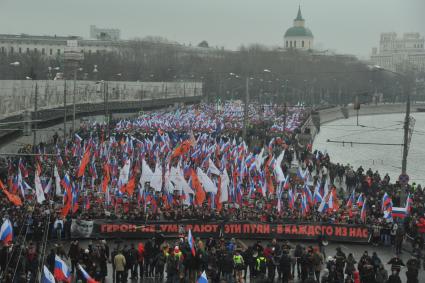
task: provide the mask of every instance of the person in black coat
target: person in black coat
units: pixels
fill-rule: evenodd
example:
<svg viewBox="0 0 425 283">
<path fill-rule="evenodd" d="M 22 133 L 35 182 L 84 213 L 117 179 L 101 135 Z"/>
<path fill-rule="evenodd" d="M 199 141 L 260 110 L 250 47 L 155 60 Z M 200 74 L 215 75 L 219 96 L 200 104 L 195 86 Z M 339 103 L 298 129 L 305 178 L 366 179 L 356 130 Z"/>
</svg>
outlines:
<svg viewBox="0 0 425 283">
<path fill-rule="evenodd" d="M 224 279 L 227 282 L 233 282 L 233 276 L 234 266 L 233 257 L 231 253 L 225 252 L 223 256 L 223 260 L 222 271 Z"/>
<path fill-rule="evenodd" d="M 291 276 L 291 259 L 289 255 L 287 250 L 283 250 L 282 255 L 279 262 L 279 271 L 281 275 L 282 283 L 286 283 L 290 280 Z"/>
<path fill-rule="evenodd" d="M 250 245 L 242 254 L 242 256 L 245 262 L 244 273 L 244 280 L 246 280 L 247 274 L 249 269 L 250 278 L 252 279 L 254 277 L 255 269 L 255 261 L 253 255 L 253 249 Z"/>
<path fill-rule="evenodd" d="M 388 280 L 387 283 L 402 283 L 402 282 L 397 271 L 395 270 L 393 270 L 391 275 L 390 275 Z"/>
<path fill-rule="evenodd" d="M 144 255 L 145 263 L 145 277 L 153 277 L 153 268 L 154 268 L 153 264 L 154 250 L 152 242 L 149 239 L 145 244 L 145 257 Z"/>
<path fill-rule="evenodd" d="M 138 253 L 135 247 L 134 242 L 133 244 L 132 242 L 131 247 L 126 253 L 126 258 L 128 270 L 130 271 L 131 280 L 137 278 L 137 259 Z"/>
<path fill-rule="evenodd" d="M 54 249 L 50 249 L 50 252 L 46 259 L 47 266 L 50 272 L 51 270 L 52 274 L 54 272 L 55 258 L 55 254 Z M 3 268 L 2 270 L 4 270 Z"/>
<path fill-rule="evenodd" d="M 71 273 L 74 273 L 75 269 L 76 269 L 76 265 L 78 261 L 81 251 L 79 244 L 77 240 L 76 240 L 72 242 L 71 243 L 68 253 L 68 256 L 71 260 Z"/>
<path fill-rule="evenodd" d="M 210 252 L 208 258 L 208 274 L 211 279 L 213 283 L 215 283 L 219 282 L 220 277 L 219 270 L 219 258 L 216 249 L 213 247 Z"/>
</svg>

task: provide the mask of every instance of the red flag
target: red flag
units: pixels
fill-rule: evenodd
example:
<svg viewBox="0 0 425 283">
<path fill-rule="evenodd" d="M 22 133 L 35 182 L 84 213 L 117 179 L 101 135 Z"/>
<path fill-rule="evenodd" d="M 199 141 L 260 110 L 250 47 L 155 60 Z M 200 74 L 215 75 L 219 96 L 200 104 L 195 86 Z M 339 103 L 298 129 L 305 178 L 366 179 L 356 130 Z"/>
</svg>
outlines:
<svg viewBox="0 0 425 283">
<path fill-rule="evenodd" d="M 217 186 L 218 188 L 217 193 L 215 198 L 216 208 L 217 211 L 221 211 L 222 207 L 222 203 L 220 202 L 221 194 L 221 176 L 219 176 L 218 179 L 218 186 Z"/>
<path fill-rule="evenodd" d="M 135 176 L 133 176 L 125 186 L 124 191 L 125 192 L 127 192 L 129 196 L 132 196 L 134 192 L 135 186 Z"/>
<path fill-rule="evenodd" d="M 88 210 L 90 209 L 90 199 L 88 195 L 87 195 L 85 199 L 85 209 Z"/>
<path fill-rule="evenodd" d="M 269 194 L 274 194 L 275 191 L 272 178 L 269 169 L 270 163 L 272 159 L 272 155 L 270 155 L 270 156 L 266 162 L 265 167 L 265 173 L 267 188 L 267 192 L 268 190 Z"/>
<path fill-rule="evenodd" d="M 185 154 L 189 151 L 191 146 L 192 146 L 192 142 L 189 140 L 183 141 L 180 145 L 175 148 L 172 154 L 171 158 L 174 159 L 172 158 L 178 157 Z"/>
<path fill-rule="evenodd" d="M 70 203 L 66 203 L 64 207 L 62 208 L 61 213 L 62 218 L 66 218 L 66 217 L 68 214 L 71 208 L 71 203 L 69 202 Z"/>
<path fill-rule="evenodd" d="M 83 176 L 87 165 L 90 159 L 90 146 L 88 146 L 81 161 L 81 163 L 78 172 L 77 177 L 79 178 Z"/>
<path fill-rule="evenodd" d="M 64 188 L 65 189 L 64 200 L 64 207 L 62 208 L 61 215 L 64 219 L 67 216 L 72 206 L 72 198 L 71 185 L 66 182 L 64 178 L 62 181 L 61 179 L 61 184 Z"/>
<path fill-rule="evenodd" d="M 12 175 L 9 174 L 8 181 L 7 179 L 8 183 L 8 186 L 11 190 L 13 194 L 16 194 L 17 192 L 17 186 L 14 186 L 13 183 L 13 179 Z"/>
<path fill-rule="evenodd" d="M 79 205 L 78 201 L 79 200 L 75 201 L 75 204 L 74 202 L 72 209 L 73 207 L 72 213 L 74 214 L 78 211 L 79 207 Z"/>
<path fill-rule="evenodd" d="M 0 187 L 6 195 L 9 200 L 10 201 L 16 206 L 22 206 L 22 202 L 20 198 L 18 196 L 7 191 L 4 185 L 0 179 Z"/>
<path fill-rule="evenodd" d="M 106 193 L 107 187 L 110 180 L 110 172 L 109 165 L 106 163 L 105 162 L 104 169 L 104 178 L 102 182 L 102 190 L 105 194 Z"/>
<path fill-rule="evenodd" d="M 195 204 L 200 205 L 203 203 L 206 197 L 205 192 L 201 184 L 197 175 L 196 174 L 194 169 L 191 169 L 192 186 L 195 191 Z"/>
<path fill-rule="evenodd" d="M 39 162 L 37 162 L 36 166 L 36 170 L 39 176 L 40 176 L 42 171 L 41 166 Z"/>
</svg>

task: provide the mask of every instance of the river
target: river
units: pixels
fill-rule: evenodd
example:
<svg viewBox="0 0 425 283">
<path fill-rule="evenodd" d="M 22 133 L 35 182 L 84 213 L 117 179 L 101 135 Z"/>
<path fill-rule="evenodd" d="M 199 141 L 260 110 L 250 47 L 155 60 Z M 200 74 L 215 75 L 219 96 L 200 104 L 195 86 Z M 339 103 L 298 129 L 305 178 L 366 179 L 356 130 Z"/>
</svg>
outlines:
<svg viewBox="0 0 425 283">
<path fill-rule="evenodd" d="M 359 118 L 359 126 L 356 125 L 356 117 L 352 117 L 335 121 L 321 125 L 320 133 L 316 136 L 314 144 L 314 149 L 328 152 L 333 162 L 353 165 L 356 168 L 361 165 L 366 170 L 369 168 L 380 171 L 381 177 L 388 172 L 392 182 L 398 179 L 401 172 L 402 146 L 390 145 L 383 145 L 343 144 L 326 142 L 329 140 L 357 142 L 386 143 L 391 144 L 403 144 L 403 132 L 404 114 L 392 114 L 361 116 Z M 413 113 L 412 116 L 416 119 L 408 156 L 407 169 L 407 173 L 410 177 L 410 183 L 414 182 L 425 185 L 425 113 Z"/>
</svg>

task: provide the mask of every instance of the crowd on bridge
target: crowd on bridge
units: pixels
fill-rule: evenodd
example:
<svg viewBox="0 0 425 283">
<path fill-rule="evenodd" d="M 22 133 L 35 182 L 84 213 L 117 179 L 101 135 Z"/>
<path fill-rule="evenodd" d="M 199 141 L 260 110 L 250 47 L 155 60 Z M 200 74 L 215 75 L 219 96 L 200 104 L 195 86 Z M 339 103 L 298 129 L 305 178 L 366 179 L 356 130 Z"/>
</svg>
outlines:
<svg viewBox="0 0 425 283">
<path fill-rule="evenodd" d="M 413 239 L 412 246 L 418 254 L 422 249 L 425 230 L 424 205 L 424 192 L 421 186 L 415 184 L 403 186 L 397 182 L 391 183 L 388 175 L 381 177 L 379 173 L 343 164 L 334 164 L 327 153 L 312 149 L 311 144 L 303 144 L 298 138 L 301 126 L 307 114 L 302 107 L 287 108 L 284 112 L 274 107 L 249 108 L 249 124 L 267 128 L 268 135 L 245 141 L 240 134 L 243 124 L 243 106 L 236 104 L 220 105 L 201 105 L 165 111 L 145 113 L 136 118 L 117 121 L 113 127 L 97 123 L 86 123 L 66 142 L 55 135 L 52 142 L 39 144 L 34 151 L 36 156 L 24 156 L 9 158 L 0 185 L 3 223 L 1 236 L 10 230 L 16 237 L 32 239 L 34 249 L 18 244 L 12 246 L 5 240 L 0 263 L 3 274 L 20 269 L 35 274 L 42 263 L 38 258 L 32 263 L 21 261 L 16 250 L 30 254 L 35 250 L 40 251 L 40 246 L 34 244 L 45 241 L 45 235 L 59 240 L 72 238 L 72 220 L 85 220 L 102 219 L 136 221 L 161 221 L 201 220 L 252 221 L 267 223 L 290 223 L 300 222 L 367 225 L 370 229 L 372 244 L 394 245 L 399 253 L 406 234 Z M 180 251 L 187 249 L 184 239 L 181 245 L 160 246 L 154 256 L 165 256 L 164 263 L 175 256 L 175 246 Z M 89 255 L 94 254 L 102 260 L 96 266 L 103 266 L 103 257 L 115 261 L 106 250 L 105 243 L 87 250 Z M 58 248 L 50 255 L 48 267 L 53 272 L 56 255 L 71 256 Z M 213 249 L 207 249 L 202 241 L 197 241 L 197 249 L 212 253 Z M 278 270 L 285 253 L 281 253 L 274 263 Z M 221 262 L 228 256 L 234 258 L 237 249 L 225 253 Z M 89 264 L 83 264 L 93 276 L 97 271 Z M 116 249 L 125 256 L 130 247 Z M 315 255 L 314 248 L 307 248 L 305 253 Z M 265 125 L 260 123 L 265 117 L 271 122 Z M 200 265 L 201 260 L 192 260 Z M 332 266 L 327 268 L 331 275 Z M 91 261 L 95 256 L 87 256 Z M 184 260 L 191 261 L 189 256 Z"/>
<path fill-rule="evenodd" d="M 284 241 L 280 243 L 275 239 L 268 242 L 258 241 L 251 245 L 247 245 L 232 238 L 227 240 L 210 238 L 202 240 L 198 238 L 191 241 L 189 236 L 172 241 L 159 238 L 136 243 L 117 242 L 112 249 L 105 240 L 89 243 L 88 248 L 82 248 L 77 240 L 73 241 L 66 252 L 60 247 L 53 248 L 47 258 L 47 265 L 50 270 L 55 270 L 55 258 L 59 255 L 71 262 L 69 276 L 74 275 L 76 279 L 86 280 L 84 274 L 77 268 L 78 264 L 82 265 L 84 270 L 99 282 L 103 282 L 110 271 L 114 282 L 128 282 L 128 280 L 154 280 L 158 282 L 196 282 L 203 272 L 210 282 L 276 282 L 281 282 L 285 283 L 294 281 L 307 282 L 337 283 L 361 282 L 392 283 L 401 282 L 400 275 L 401 271 L 405 272 L 408 283 L 418 282 L 418 274 L 421 269 L 420 262 L 416 257 L 411 257 L 405 263 L 397 254 L 387 262 L 381 259 L 376 252 L 369 254 L 367 250 L 357 260 L 352 253 L 347 254 L 339 247 L 334 251 L 313 245 L 305 246 Z M 109 261 L 112 265 L 112 270 L 107 268 Z"/>
</svg>

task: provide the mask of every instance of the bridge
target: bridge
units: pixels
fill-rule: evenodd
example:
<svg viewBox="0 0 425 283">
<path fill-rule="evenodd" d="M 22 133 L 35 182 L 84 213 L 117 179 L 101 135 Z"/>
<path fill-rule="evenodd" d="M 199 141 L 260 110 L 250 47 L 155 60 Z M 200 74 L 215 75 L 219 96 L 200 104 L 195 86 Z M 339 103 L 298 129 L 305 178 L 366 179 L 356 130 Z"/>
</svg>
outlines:
<svg viewBox="0 0 425 283">
<path fill-rule="evenodd" d="M 139 82 L 117 81 L 88 81 L 40 80 L 36 81 L 30 80 L 2 80 L 0 84 L 0 146 L 23 134 L 25 121 L 37 119 L 37 128 L 43 128 L 61 123 L 65 120 L 73 120 L 75 108 L 75 118 L 116 113 L 128 113 L 171 106 L 177 103 L 190 104 L 201 102 L 203 87 L 201 82 L 188 81 L 184 82 Z"/>
</svg>

